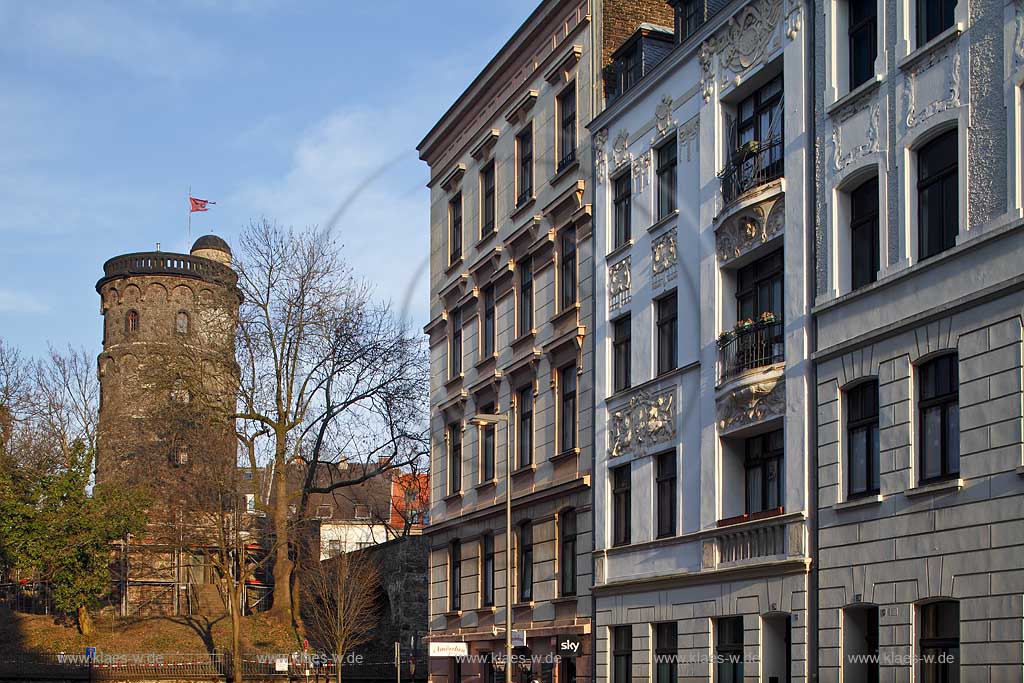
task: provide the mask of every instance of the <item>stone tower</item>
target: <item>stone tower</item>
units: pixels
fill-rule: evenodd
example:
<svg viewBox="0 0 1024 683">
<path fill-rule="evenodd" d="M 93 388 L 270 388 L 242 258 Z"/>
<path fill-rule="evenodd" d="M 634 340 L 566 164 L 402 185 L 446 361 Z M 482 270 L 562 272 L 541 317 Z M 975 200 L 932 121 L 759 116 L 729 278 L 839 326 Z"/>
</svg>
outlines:
<svg viewBox="0 0 1024 683">
<path fill-rule="evenodd" d="M 104 276 L 96 283 L 104 319 L 103 350 L 97 361 L 101 389 L 96 483 L 144 485 L 158 495 L 161 486 L 186 481 L 196 462 L 235 463 L 236 441 L 232 418 L 238 373 L 234 355 L 234 342 L 241 298 L 228 244 L 216 235 L 200 236 L 188 254 L 157 252 L 130 253 L 112 258 L 104 264 Z"/>
</svg>

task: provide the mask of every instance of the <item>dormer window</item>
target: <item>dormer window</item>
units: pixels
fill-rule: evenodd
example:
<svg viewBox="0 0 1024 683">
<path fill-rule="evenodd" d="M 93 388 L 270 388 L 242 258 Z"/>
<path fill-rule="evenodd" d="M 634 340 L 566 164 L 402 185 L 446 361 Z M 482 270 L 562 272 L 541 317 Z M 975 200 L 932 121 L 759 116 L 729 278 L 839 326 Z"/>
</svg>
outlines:
<svg viewBox="0 0 1024 683">
<path fill-rule="evenodd" d="M 643 24 L 637 30 L 612 56 L 612 63 L 605 69 L 605 85 L 606 97 L 610 103 L 634 86 L 644 75 L 652 70 L 671 50 L 674 43 L 672 30 L 651 24 Z"/>
</svg>

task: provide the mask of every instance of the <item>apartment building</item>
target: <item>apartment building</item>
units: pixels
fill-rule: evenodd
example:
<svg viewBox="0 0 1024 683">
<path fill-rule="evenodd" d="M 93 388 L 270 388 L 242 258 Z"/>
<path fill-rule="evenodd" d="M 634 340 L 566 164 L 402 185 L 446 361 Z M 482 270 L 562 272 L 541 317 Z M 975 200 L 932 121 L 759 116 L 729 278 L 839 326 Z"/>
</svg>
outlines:
<svg viewBox="0 0 1024 683">
<path fill-rule="evenodd" d="M 820 681 L 1020 681 L 1024 675 L 1024 555 L 1021 364 L 1024 261 L 1022 222 L 1022 84 L 1024 80 L 1024 4 L 1011 2 L 818 0 L 815 116 L 818 144 L 816 299 L 817 484 Z M 862 654 L 879 654 L 878 663 L 857 663 Z"/>
<path fill-rule="evenodd" d="M 591 150 L 583 127 L 603 104 L 605 73 L 612 51 L 645 21 L 671 23 L 671 9 L 659 0 L 546 0 L 537 8 L 425 137 L 417 149 L 430 168 L 431 320 L 425 329 L 430 341 L 432 454 L 430 520 L 425 532 L 430 540 L 430 641 L 461 644 L 469 655 L 483 655 L 485 662 L 438 656 L 430 660 L 432 682 L 504 679 L 503 659 L 507 610 L 511 608 L 515 632 L 525 632 L 525 646 L 517 648 L 514 681 L 590 681 L 592 542 L 593 269 Z M 582 645 L 577 657 L 551 658 L 566 641 Z M 506 537 L 505 502 L 512 495 L 513 537 Z M 495 415 L 487 425 L 473 420 L 480 414 Z M 512 606 L 505 600 L 507 581 L 513 585 Z"/>
<path fill-rule="evenodd" d="M 812 388 L 809 361 L 813 255 L 806 194 L 812 180 L 810 45 L 803 28 L 807 9 L 790 0 L 719 2 L 669 1 L 675 18 L 670 31 L 642 27 L 616 51 L 614 73 L 630 72 L 638 54 L 648 55 L 589 126 L 594 142 L 595 376 L 594 567 L 596 679 L 608 683 L 698 681 L 808 681 L 807 659 Z"/>
</svg>

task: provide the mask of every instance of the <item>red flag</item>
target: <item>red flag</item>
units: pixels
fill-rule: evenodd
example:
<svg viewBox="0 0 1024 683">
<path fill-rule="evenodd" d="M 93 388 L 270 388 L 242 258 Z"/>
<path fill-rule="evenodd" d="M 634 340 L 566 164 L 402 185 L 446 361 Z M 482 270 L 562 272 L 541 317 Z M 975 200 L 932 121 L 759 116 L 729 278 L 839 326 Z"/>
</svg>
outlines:
<svg viewBox="0 0 1024 683">
<path fill-rule="evenodd" d="M 217 203 L 209 200 L 195 198 L 190 196 L 190 201 L 191 205 L 190 212 L 203 212 L 208 211 L 208 205 L 214 205 Z"/>
</svg>

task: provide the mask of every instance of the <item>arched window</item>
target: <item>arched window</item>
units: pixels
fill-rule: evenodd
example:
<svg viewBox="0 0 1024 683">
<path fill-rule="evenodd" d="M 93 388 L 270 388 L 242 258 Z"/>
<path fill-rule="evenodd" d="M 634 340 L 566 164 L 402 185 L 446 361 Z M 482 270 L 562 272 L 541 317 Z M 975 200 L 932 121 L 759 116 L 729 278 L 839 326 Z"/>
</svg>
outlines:
<svg viewBox="0 0 1024 683">
<path fill-rule="evenodd" d="M 922 663 L 922 682 L 927 683 L 936 683 L 959 680 L 960 611 L 958 602 L 953 599 L 923 604 L 918 607 L 918 650 L 916 654 Z"/>
<path fill-rule="evenodd" d="M 134 310 L 130 310 L 126 315 L 126 319 L 125 324 L 127 333 L 134 333 L 138 331 L 139 327 L 139 313 Z"/>
<path fill-rule="evenodd" d="M 178 334 L 188 334 L 190 327 L 190 322 L 189 315 L 183 311 L 177 313 L 175 321 L 175 332 Z"/>
</svg>

